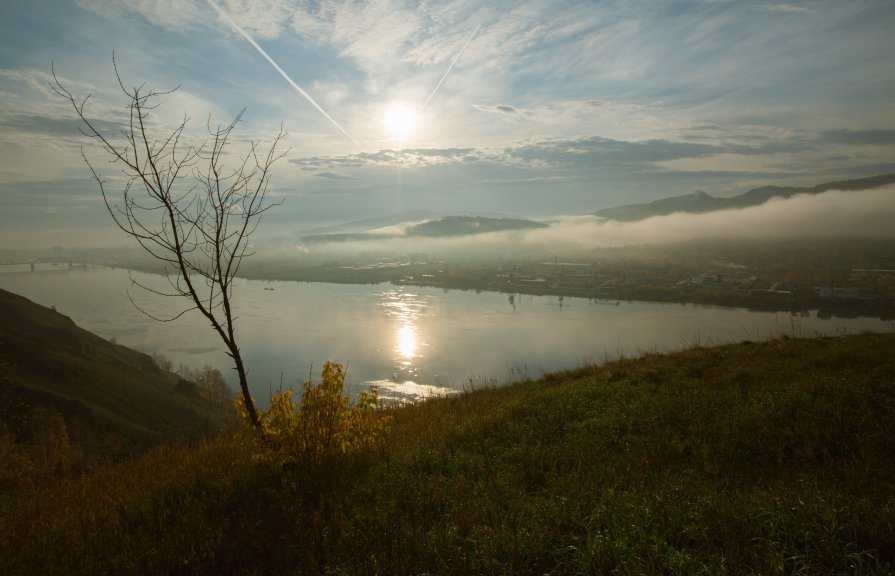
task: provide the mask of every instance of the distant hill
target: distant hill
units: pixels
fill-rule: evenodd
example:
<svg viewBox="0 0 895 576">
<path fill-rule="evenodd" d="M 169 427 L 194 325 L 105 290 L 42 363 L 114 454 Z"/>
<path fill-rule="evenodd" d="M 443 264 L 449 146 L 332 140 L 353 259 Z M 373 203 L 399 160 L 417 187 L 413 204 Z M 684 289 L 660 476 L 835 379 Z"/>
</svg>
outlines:
<svg viewBox="0 0 895 576">
<path fill-rule="evenodd" d="M 163 442 L 197 438 L 219 431 L 230 425 L 231 417 L 222 405 L 197 394 L 195 386 L 159 368 L 150 356 L 113 343 L 77 326 L 70 318 L 8 291 L 0 290 L 0 402 L 0 423 L 13 433 L 20 432 L 28 411 L 37 406 L 51 407 L 63 416 L 73 443 L 86 452 L 116 452 L 113 456 L 137 452 L 146 447 Z"/>
<path fill-rule="evenodd" d="M 895 173 L 865 178 L 830 182 L 810 187 L 790 187 L 768 186 L 757 188 L 730 198 L 717 198 L 698 190 L 691 194 L 662 199 L 649 203 L 625 205 L 597 211 L 595 215 L 612 220 L 621 221 L 635 221 L 654 216 L 665 215 L 677 212 L 697 214 L 725 209 L 750 207 L 760 205 L 775 197 L 786 198 L 799 194 L 817 194 L 830 190 L 838 190 L 851 191 L 869 189 L 888 184 L 895 183 Z"/>
<path fill-rule="evenodd" d="M 397 220 L 393 218 L 378 218 L 345 225 L 340 231 L 302 236 L 301 240 L 306 243 L 339 242 L 352 241 L 379 240 L 400 237 L 455 237 L 492 232 L 541 228 L 546 227 L 544 223 L 519 218 L 463 215 L 449 215 L 451 216 L 431 217 L 421 220 Z M 365 222 L 371 227 L 364 231 L 358 231 L 356 225 Z"/>
<path fill-rule="evenodd" d="M 721 209 L 726 207 L 726 199 L 713 197 L 702 191 L 697 191 L 691 194 L 667 198 L 644 204 L 625 205 L 598 211 L 596 215 L 609 219 L 619 221 L 637 221 L 651 216 L 671 214 L 675 212 L 702 213 Z"/>
<path fill-rule="evenodd" d="M 406 232 L 407 236 L 441 237 L 454 236 L 460 236 L 492 232 L 541 228 L 548 227 L 544 223 L 528 220 L 513 218 L 495 218 L 464 216 L 450 216 L 432 220 L 409 227 Z"/>
<path fill-rule="evenodd" d="M 438 217 L 438 215 L 428 210 L 416 210 L 352 221 L 340 224 L 316 228 L 304 231 L 300 236 L 307 237 L 322 237 L 333 235 L 365 234 L 371 230 L 404 224 L 410 222 L 418 222 Z"/>
</svg>

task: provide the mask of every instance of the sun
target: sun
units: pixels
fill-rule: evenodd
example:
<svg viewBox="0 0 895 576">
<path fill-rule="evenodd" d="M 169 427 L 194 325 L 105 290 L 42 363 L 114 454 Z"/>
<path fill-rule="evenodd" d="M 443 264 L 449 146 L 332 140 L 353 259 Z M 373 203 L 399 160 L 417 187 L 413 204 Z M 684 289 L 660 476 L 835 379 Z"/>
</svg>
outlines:
<svg viewBox="0 0 895 576">
<path fill-rule="evenodd" d="M 398 139 L 404 139 L 412 135 L 415 129 L 417 117 L 416 112 L 412 109 L 402 104 L 394 104 L 388 110 L 384 118 L 384 124 L 391 137 Z"/>
</svg>

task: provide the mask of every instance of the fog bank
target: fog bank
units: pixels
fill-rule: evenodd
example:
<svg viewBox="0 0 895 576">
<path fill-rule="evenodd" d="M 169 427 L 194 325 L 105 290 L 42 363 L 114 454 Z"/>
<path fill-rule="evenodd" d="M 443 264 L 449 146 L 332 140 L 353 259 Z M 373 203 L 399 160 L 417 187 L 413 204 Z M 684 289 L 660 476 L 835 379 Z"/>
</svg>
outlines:
<svg viewBox="0 0 895 576">
<path fill-rule="evenodd" d="M 895 185 L 861 191 L 829 191 L 819 194 L 803 194 L 784 199 L 775 198 L 759 206 L 698 214 L 678 213 L 653 217 L 635 222 L 618 222 L 590 215 L 556 217 L 547 228 L 524 231 L 498 232 L 451 238 L 402 237 L 327 243 L 320 245 L 298 246 L 298 250 L 331 255 L 369 253 L 418 253 L 447 256 L 487 256 L 537 252 L 558 252 L 643 244 L 660 244 L 712 239 L 799 239 L 844 237 L 895 238 Z"/>
</svg>

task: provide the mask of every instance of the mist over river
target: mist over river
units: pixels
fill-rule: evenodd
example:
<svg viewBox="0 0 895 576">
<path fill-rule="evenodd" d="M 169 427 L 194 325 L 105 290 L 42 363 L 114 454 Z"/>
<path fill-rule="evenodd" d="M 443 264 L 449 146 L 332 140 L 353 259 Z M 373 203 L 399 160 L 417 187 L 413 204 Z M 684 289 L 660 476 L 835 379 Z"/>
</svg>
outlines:
<svg viewBox="0 0 895 576">
<path fill-rule="evenodd" d="M 277 387 L 296 388 L 329 359 L 347 365 L 347 382 L 354 392 L 376 383 L 385 398 L 406 399 L 461 390 L 468 385 L 530 376 L 618 357 L 693 346 L 763 339 L 783 335 L 799 337 L 893 331 L 893 322 L 872 318 L 818 318 L 814 310 L 807 315 L 682 304 L 612 301 L 394 286 L 257 281 L 239 279 L 235 291 L 237 338 L 247 364 L 253 394 L 262 406 Z M 163 354 L 175 363 L 197 368 L 207 363 L 220 369 L 234 389 L 237 381 L 220 341 L 202 316 L 193 311 L 169 323 L 156 322 L 136 310 L 127 297 L 128 288 L 136 302 L 156 316 L 174 316 L 188 302 L 184 300 L 158 297 L 131 286 L 129 275 L 161 287 L 162 277 L 116 269 L 41 265 L 33 272 L 26 266 L 0 266 L 0 287 L 70 316 L 79 326 L 142 352 Z"/>
</svg>

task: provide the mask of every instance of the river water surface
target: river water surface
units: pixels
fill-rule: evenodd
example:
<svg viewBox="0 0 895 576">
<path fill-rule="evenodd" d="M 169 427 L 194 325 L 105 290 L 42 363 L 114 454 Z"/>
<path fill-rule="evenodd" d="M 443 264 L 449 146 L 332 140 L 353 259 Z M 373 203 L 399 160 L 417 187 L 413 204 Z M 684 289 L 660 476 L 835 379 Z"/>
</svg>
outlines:
<svg viewBox="0 0 895 576">
<path fill-rule="evenodd" d="M 501 382 L 614 358 L 701 345 L 765 339 L 777 336 L 810 336 L 893 331 L 893 322 L 872 318 L 820 319 L 815 312 L 803 315 L 695 305 L 607 301 L 409 287 L 239 280 L 235 290 L 237 338 L 247 364 L 253 394 L 262 404 L 279 386 L 295 388 L 312 373 L 317 377 L 323 361 L 333 360 L 347 365 L 347 382 L 355 391 L 377 383 L 383 396 L 399 399 L 446 393 L 494 380 Z M 107 268 L 75 268 L 41 265 L 32 273 L 28 267 L 3 266 L 0 272 L 0 286 L 70 316 L 79 326 L 124 345 L 148 353 L 161 353 L 177 364 L 198 368 L 207 363 L 220 369 L 233 388 L 237 382 L 221 343 L 204 318 L 194 311 L 168 323 L 156 322 L 135 309 L 128 297 L 129 275 L 157 285 L 161 277 Z M 183 300 L 159 298 L 130 287 L 134 301 L 157 316 L 174 316 L 184 304 Z"/>
</svg>

